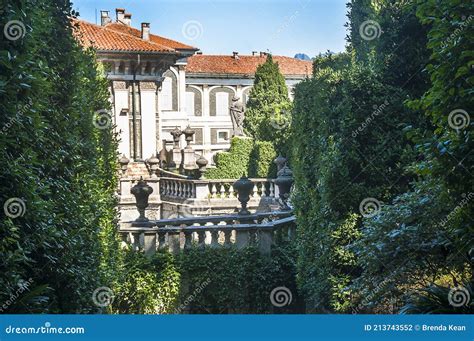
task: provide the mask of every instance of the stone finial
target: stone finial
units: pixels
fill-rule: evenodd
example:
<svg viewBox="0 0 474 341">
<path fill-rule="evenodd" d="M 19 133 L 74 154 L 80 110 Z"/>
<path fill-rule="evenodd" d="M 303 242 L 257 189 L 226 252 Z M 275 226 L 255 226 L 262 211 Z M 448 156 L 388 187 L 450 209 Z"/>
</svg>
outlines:
<svg viewBox="0 0 474 341">
<path fill-rule="evenodd" d="M 128 165 L 130 161 L 123 153 L 121 157 L 119 160 L 120 167 L 123 175 L 125 175 L 126 172 L 128 168 Z"/>
</svg>

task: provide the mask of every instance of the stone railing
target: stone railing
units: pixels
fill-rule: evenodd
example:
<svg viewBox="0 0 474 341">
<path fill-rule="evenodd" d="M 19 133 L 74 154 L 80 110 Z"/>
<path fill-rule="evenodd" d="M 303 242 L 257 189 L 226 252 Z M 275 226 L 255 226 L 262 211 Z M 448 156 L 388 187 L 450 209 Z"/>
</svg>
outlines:
<svg viewBox="0 0 474 341">
<path fill-rule="evenodd" d="M 185 199 L 191 199 L 195 198 L 200 199 L 232 199 L 236 198 L 237 194 L 233 187 L 234 183 L 239 179 L 210 179 L 198 180 L 161 177 L 159 183 L 161 197 L 165 197 Z M 272 198 L 278 197 L 278 187 L 274 184 L 274 179 L 256 178 L 249 179 L 255 184 L 251 196 L 253 198 L 263 198 L 267 197 Z"/>
<path fill-rule="evenodd" d="M 227 247 L 235 247 L 240 249 L 253 244 L 264 254 L 270 253 L 272 245 L 278 244 L 281 240 L 290 240 L 294 237 L 296 230 L 295 218 L 290 211 L 279 211 L 246 215 L 232 215 L 156 220 L 145 222 L 133 222 L 122 224 L 120 232 L 123 241 L 138 251 L 143 251 L 147 254 L 154 254 L 159 248 L 175 253 L 192 246 Z"/>
<path fill-rule="evenodd" d="M 212 199 L 215 198 L 223 199 L 228 198 L 235 198 L 237 194 L 232 185 L 239 179 L 220 179 L 216 180 L 212 179 L 208 181 L 209 192 L 208 197 Z M 254 183 L 254 187 L 251 196 L 253 198 L 257 198 L 266 197 L 275 198 L 275 196 L 278 196 L 278 188 L 275 186 L 274 179 L 254 178 L 249 179 Z"/>
<path fill-rule="evenodd" d="M 196 198 L 196 180 L 192 180 L 179 178 L 161 177 L 159 183 L 160 195 L 164 197 L 176 198 L 187 199 L 192 198 Z"/>
</svg>

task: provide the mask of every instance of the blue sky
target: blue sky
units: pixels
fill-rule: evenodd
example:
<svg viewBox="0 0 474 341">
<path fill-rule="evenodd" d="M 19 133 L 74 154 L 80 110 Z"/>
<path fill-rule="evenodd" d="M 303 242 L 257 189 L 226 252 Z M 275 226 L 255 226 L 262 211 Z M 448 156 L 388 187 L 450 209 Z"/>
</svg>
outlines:
<svg viewBox="0 0 474 341">
<path fill-rule="evenodd" d="M 150 22 L 152 33 L 174 39 L 199 48 L 206 54 L 230 54 L 234 51 L 244 54 L 249 54 L 253 51 L 268 51 L 277 55 L 293 56 L 297 53 L 305 53 L 311 57 L 328 50 L 339 52 L 344 50 L 346 31 L 344 24 L 346 20 L 346 11 L 345 0 L 149 0 L 73 0 L 73 7 L 80 12 L 81 17 L 86 20 L 92 22 L 100 21 L 100 9 L 109 10 L 112 17 L 115 18 L 115 8 L 120 7 L 132 14 L 132 26 L 139 28 L 141 22 Z"/>
</svg>

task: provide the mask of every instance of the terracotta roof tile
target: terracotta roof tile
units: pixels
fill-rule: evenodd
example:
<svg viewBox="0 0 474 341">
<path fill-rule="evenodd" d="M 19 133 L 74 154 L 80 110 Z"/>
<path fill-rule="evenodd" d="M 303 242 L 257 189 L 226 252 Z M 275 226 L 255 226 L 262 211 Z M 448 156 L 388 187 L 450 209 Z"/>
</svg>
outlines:
<svg viewBox="0 0 474 341">
<path fill-rule="evenodd" d="M 198 50 L 195 47 L 178 42 L 171 39 L 166 38 L 150 33 L 150 41 L 158 44 L 170 47 L 174 49 L 189 49 Z M 121 23 L 115 23 L 110 23 L 105 26 L 108 30 L 109 29 L 127 34 L 132 35 L 136 37 L 141 38 L 141 30 L 125 25 Z"/>
<path fill-rule="evenodd" d="M 75 28 L 75 34 L 85 47 L 92 46 L 98 50 L 109 51 L 140 52 L 155 52 L 169 53 L 176 52 L 176 49 L 183 49 L 187 48 L 194 49 L 187 45 L 150 34 L 150 41 L 141 39 L 141 31 L 131 28 L 123 24 L 109 24 L 105 26 L 101 26 L 77 19 L 72 19 L 72 23 Z M 138 37 L 135 31 L 138 31 Z M 120 28 L 121 25 L 124 29 Z"/>
<path fill-rule="evenodd" d="M 186 67 L 186 72 L 191 73 L 201 73 L 206 74 L 210 73 L 219 74 L 234 74 L 251 76 L 254 75 L 258 66 L 266 61 L 266 56 L 239 55 L 238 59 L 228 55 L 197 55 L 197 54 L 188 58 L 188 63 Z M 278 63 L 280 70 L 283 75 L 308 76 L 312 74 L 312 61 L 305 61 L 289 57 L 281 56 L 273 56 L 273 60 Z"/>
</svg>

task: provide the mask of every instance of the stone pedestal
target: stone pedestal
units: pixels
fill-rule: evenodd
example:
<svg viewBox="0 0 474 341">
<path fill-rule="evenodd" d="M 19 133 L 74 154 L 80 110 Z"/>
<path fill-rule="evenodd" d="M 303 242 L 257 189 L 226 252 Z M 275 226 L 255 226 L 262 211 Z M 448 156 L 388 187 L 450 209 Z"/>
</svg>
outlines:
<svg viewBox="0 0 474 341">
<path fill-rule="evenodd" d="M 193 149 L 186 149 L 186 147 L 183 151 L 183 168 L 187 170 L 193 170 L 197 168 L 196 164 L 196 160 L 195 153 Z"/>
<path fill-rule="evenodd" d="M 182 153 L 181 149 L 177 148 L 173 148 L 171 152 L 171 159 L 169 164 L 169 168 L 172 169 L 180 168 L 181 167 L 182 159 Z"/>
</svg>

